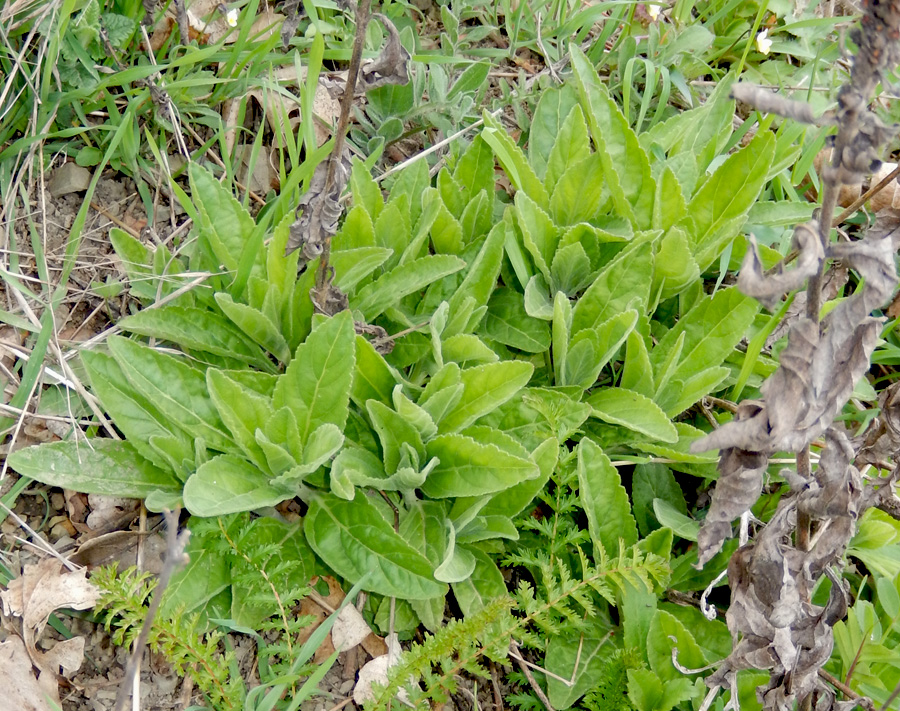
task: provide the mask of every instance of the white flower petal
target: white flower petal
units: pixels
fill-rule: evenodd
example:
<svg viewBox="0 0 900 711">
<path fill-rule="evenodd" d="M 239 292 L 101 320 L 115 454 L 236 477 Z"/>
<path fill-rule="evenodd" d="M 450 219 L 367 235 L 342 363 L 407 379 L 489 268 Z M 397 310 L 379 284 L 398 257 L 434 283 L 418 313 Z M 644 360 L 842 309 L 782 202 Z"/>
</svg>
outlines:
<svg viewBox="0 0 900 711">
<path fill-rule="evenodd" d="M 768 55 L 771 49 L 773 42 L 768 37 L 768 29 L 764 29 L 763 31 L 759 32 L 756 38 L 756 46 L 759 52 L 765 55 Z"/>
</svg>

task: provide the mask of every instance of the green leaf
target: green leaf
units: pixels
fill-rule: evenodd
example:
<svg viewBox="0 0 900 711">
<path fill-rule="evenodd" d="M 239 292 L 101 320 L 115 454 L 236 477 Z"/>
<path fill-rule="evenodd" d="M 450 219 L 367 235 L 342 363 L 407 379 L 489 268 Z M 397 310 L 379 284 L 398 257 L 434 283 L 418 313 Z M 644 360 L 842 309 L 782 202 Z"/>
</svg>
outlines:
<svg viewBox="0 0 900 711">
<path fill-rule="evenodd" d="M 481 136 L 491 147 L 504 170 L 517 190 L 522 190 L 540 206 L 546 208 L 549 201 L 549 197 L 543 184 L 528 162 L 523 152 L 495 119 L 485 110 L 483 114 L 484 126 Z"/>
<path fill-rule="evenodd" d="M 672 648 L 677 647 L 679 664 L 690 669 L 696 669 L 706 666 L 707 661 L 691 634 L 678 619 L 669 613 L 658 609 L 651 623 L 647 638 L 647 651 L 651 669 L 663 680 L 683 679 L 684 675 L 672 664 Z M 674 642 L 670 640 L 670 636 L 675 638 Z"/>
<path fill-rule="evenodd" d="M 602 159 L 606 181 L 619 215 L 629 218 L 636 229 L 649 229 L 651 225 L 656 186 L 651 174 L 650 163 L 636 136 L 587 58 L 574 43 L 570 47 L 571 61 L 582 106 L 586 114 L 595 146 Z"/>
<path fill-rule="evenodd" d="M 637 464 L 632 479 L 632 489 L 633 511 L 640 532 L 644 536 L 659 528 L 659 524 L 653 512 L 653 503 L 655 499 L 662 499 L 668 502 L 677 510 L 686 516 L 687 510 L 683 492 L 670 469 L 663 464 L 655 463 Z"/>
<path fill-rule="evenodd" d="M 155 309 L 145 309 L 118 321 L 117 325 L 122 329 L 147 337 L 173 342 L 185 348 L 204 351 L 243 362 L 264 370 L 274 371 L 274 366 L 257 345 L 246 338 L 243 333 L 228 321 L 215 313 L 200 308 L 166 305 Z"/>
<path fill-rule="evenodd" d="M 350 397 L 358 407 L 364 407 L 366 402 L 372 398 L 386 404 L 390 404 L 392 400 L 392 392 L 398 381 L 398 375 L 387 363 L 381 354 L 377 352 L 372 344 L 361 335 L 356 335 L 356 357 L 354 377 Z"/>
<path fill-rule="evenodd" d="M 620 385 L 624 388 L 652 398 L 655 393 L 653 370 L 644 338 L 636 329 L 628 334 L 626 341 L 625 362 Z"/>
<path fill-rule="evenodd" d="M 635 648 L 639 650 L 642 657 L 646 657 L 646 639 L 650 624 L 655 614 L 658 604 L 657 596 L 655 591 L 636 581 L 626 580 L 623 585 L 621 590 L 617 592 L 616 603 L 621 621 L 623 646 Z"/>
<path fill-rule="evenodd" d="M 247 305 L 235 302 L 229 294 L 224 292 L 215 293 L 216 302 L 228 318 L 253 340 L 275 356 L 280 362 L 285 363 L 290 360 L 290 349 L 285 339 L 276 325 L 262 312 Z"/>
<path fill-rule="evenodd" d="M 678 223 L 685 231 L 691 243 L 694 257 L 702 272 L 711 266 L 745 222 L 748 213 L 766 182 L 769 167 L 774 157 L 775 137 L 767 131 L 758 134 L 749 145 L 733 154 L 715 171 L 690 200 L 685 217 Z"/>
<path fill-rule="evenodd" d="M 568 170 L 571 166 L 585 158 L 590 152 L 590 145 L 587 125 L 581 107 L 576 104 L 570 111 L 559 131 L 548 158 L 546 170 L 545 181 L 551 190 L 555 188 L 559 180 Z M 537 164 L 532 161 L 533 166 Z"/>
<path fill-rule="evenodd" d="M 283 255 L 290 236 L 290 227 L 295 217 L 288 212 L 274 228 L 271 240 L 266 251 L 266 280 L 268 284 L 276 287 L 285 300 L 288 296 L 296 280 L 300 251 L 296 250 L 286 257 Z M 286 307 L 286 302 L 280 306 Z"/>
<path fill-rule="evenodd" d="M 266 456 L 257 443 L 255 435 L 256 430 L 263 427 L 272 412 L 271 398 L 262 396 L 232 379 L 222 371 L 210 368 L 206 375 L 210 396 L 226 426 L 247 457 L 260 469 L 267 469 Z"/>
<path fill-rule="evenodd" d="M 384 202 L 380 188 L 371 176 L 369 170 L 364 163 L 354 156 L 352 160 L 350 183 L 354 204 L 363 206 L 373 222 L 377 219 L 384 207 Z"/>
<path fill-rule="evenodd" d="M 421 488 L 426 495 L 433 498 L 440 498 L 484 495 L 506 490 L 525 480 L 539 476 L 541 470 L 531 461 L 509 453 L 492 443 L 480 442 L 471 437 L 459 434 L 443 434 L 433 439 L 425 445 L 428 458 L 436 458 L 440 461 L 431 472 Z"/>
<path fill-rule="evenodd" d="M 588 520 L 588 526 L 593 543 L 611 555 L 616 555 L 619 549 L 619 540 L 623 539 L 625 545 L 630 546 L 638 541 L 637 527 L 631 512 L 627 494 L 617 471 L 601 448 L 589 438 L 585 436 L 577 447 L 577 472 L 581 502 Z"/>
<path fill-rule="evenodd" d="M 237 270 L 244 247 L 257 227 L 249 213 L 209 171 L 192 162 L 190 166 L 189 173 L 192 195 L 201 218 L 200 231 L 200 238 L 208 244 L 217 260 L 225 269 L 233 272 Z"/>
<path fill-rule="evenodd" d="M 409 199 L 411 218 L 413 223 L 418 222 L 421 212 L 421 197 L 426 188 L 431 185 L 431 181 L 426 164 L 420 161 L 416 161 L 400 172 L 391 188 L 389 202 L 400 199 L 403 195 Z M 493 184 L 493 158 L 491 155 L 490 160 L 491 187 Z"/>
<path fill-rule="evenodd" d="M 367 574 L 362 588 L 382 595 L 399 597 L 409 600 L 421 600 L 445 595 L 448 587 L 434 579 L 432 565 L 424 555 L 416 550 L 403 539 L 363 493 L 359 492 L 352 501 L 346 501 L 325 493 L 317 493 L 311 500 L 304 521 L 304 530 L 311 547 L 324 562 L 341 576 L 351 581 L 360 581 Z"/>
<path fill-rule="evenodd" d="M 582 244 L 578 243 L 573 243 L 558 249 L 551 265 L 551 291 L 562 291 L 571 297 L 580 292 L 592 282 L 593 276 L 590 260 Z"/>
<path fill-rule="evenodd" d="M 655 400 L 670 418 L 679 414 L 697 402 L 703 397 L 716 390 L 727 379 L 731 372 L 727 367 L 712 367 L 693 375 L 684 381 L 678 380 L 671 381 L 665 392 L 658 395 Z"/>
<path fill-rule="evenodd" d="M 602 369 L 618 351 L 638 322 L 638 313 L 633 309 L 616 315 L 594 328 L 585 328 L 578 332 L 569 345 L 564 367 L 562 385 L 571 385 L 586 389 L 594 385 Z"/>
<path fill-rule="evenodd" d="M 209 395 L 204 372 L 188 365 L 177 358 L 118 336 L 113 336 L 108 339 L 110 351 L 131 384 L 167 418 L 195 438 L 202 437 L 210 447 L 225 452 L 235 451 L 236 447 L 228 434 Z"/>
<path fill-rule="evenodd" d="M 676 705 L 693 697 L 696 693 L 691 680 L 687 678 L 673 679 L 663 682 L 657 674 L 647 669 L 627 669 L 628 685 L 628 694 L 637 711 L 671 711 Z"/>
<path fill-rule="evenodd" d="M 498 288 L 494 293 L 488 305 L 488 310 L 482 328 L 484 335 L 500 343 L 530 353 L 540 353 L 550 347 L 550 334 L 548 324 L 544 321 L 533 318 L 526 313 L 523 297 L 520 293 L 508 288 Z"/>
<path fill-rule="evenodd" d="M 652 502 L 653 513 L 661 525 L 671 529 L 678 536 L 686 540 L 693 541 L 697 540 L 700 524 L 688 515 L 677 508 L 667 499 L 661 498 L 654 498 Z"/>
<path fill-rule="evenodd" d="M 430 230 L 431 241 L 436 254 L 443 254 L 458 255 L 463 249 L 463 230 L 460 223 L 447 207 L 444 202 L 438 195 L 436 189 L 430 188 L 423 197 L 423 203 L 431 200 L 436 206 L 436 211 Z"/>
<path fill-rule="evenodd" d="M 462 398 L 439 422 L 439 431 L 444 432 L 451 432 L 463 429 L 475 422 L 478 418 L 490 412 L 509 399 L 528 383 L 534 370 L 532 364 L 522 361 L 503 361 L 465 369 L 460 374 L 460 381 L 464 388 Z M 433 416 L 436 422 L 439 418 Z"/>
<path fill-rule="evenodd" d="M 177 426 L 172 427 L 166 417 L 145 397 L 131 386 L 122 370 L 113 358 L 105 354 L 83 350 L 80 355 L 90 379 L 93 392 L 100 398 L 104 408 L 132 446 L 142 456 L 163 469 L 169 464 L 168 458 L 160 455 L 149 443 L 153 440 L 171 440 L 173 449 L 177 451 L 176 461 L 194 458 L 190 439 Z M 186 478 L 187 473 L 179 466 L 173 466 L 174 471 L 181 477 Z"/>
<path fill-rule="evenodd" d="M 397 267 L 360 289 L 353 302 L 352 306 L 362 312 L 366 320 L 370 322 L 388 308 L 394 305 L 403 297 L 424 290 L 428 285 L 464 268 L 466 263 L 454 255 L 429 255 Z"/>
<path fill-rule="evenodd" d="M 651 453 L 661 457 L 670 458 L 675 461 L 688 464 L 707 465 L 704 471 L 714 472 L 715 468 L 708 465 L 714 465 L 718 460 L 718 454 L 706 452 L 694 455 L 690 450 L 691 443 L 705 435 L 702 431 L 685 423 L 677 422 L 674 424 L 679 434 L 679 441 L 673 445 L 660 444 L 654 441 L 636 441 L 631 444 L 640 451 Z"/>
<path fill-rule="evenodd" d="M 542 92 L 532 119 L 528 141 L 528 160 L 538 176 L 544 178 L 554 149 L 559 145 L 561 150 L 572 150 L 573 145 L 560 146 L 560 136 L 578 102 L 578 95 L 570 84 L 564 84 L 560 87 L 549 89 Z M 585 144 L 583 156 L 587 154 L 588 149 Z M 547 183 L 553 184 L 548 178 Z"/>
<path fill-rule="evenodd" d="M 392 251 L 385 267 L 393 267 L 399 262 L 404 250 L 410 242 L 412 234 L 412 227 L 410 219 L 409 208 L 404 201 L 394 200 L 384 207 L 374 224 L 376 246 Z"/>
<path fill-rule="evenodd" d="M 480 510 L 480 514 L 484 516 L 495 516 L 511 518 L 522 512 L 545 486 L 557 464 L 559 451 L 559 441 L 555 438 L 548 438 L 532 452 L 531 458 L 538 466 L 540 474 L 535 478 L 524 481 L 493 496 Z"/>
<path fill-rule="evenodd" d="M 683 402 L 682 393 L 676 389 L 675 383 L 681 381 L 683 388 L 691 378 L 701 375 L 706 371 L 723 363 L 747 331 L 759 309 L 758 303 L 732 287 L 703 298 L 663 336 L 649 356 L 658 380 L 657 390 L 654 399 L 668 414 L 678 403 Z M 706 380 L 714 380 L 713 373 L 705 375 Z"/>
<path fill-rule="evenodd" d="M 592 328 L 630 308 L 635 308 L 640 312 L 645 311 L 649 298 L 653 269 L 652 245 L 647 241 L 626 249 L 605 267 L 578 301 L 573 310 L 571 331 L 574 336 L 583 328 Z"/>
<path fill-rule="evenodd" d="M 443 334 L 444 338 L 448 338 L 459 333 L 468 332 L 474 329 L 477 323 L 468 324 L 468 316 L 464 321 L 456 316 L 462 313 L 462 304 L 467 299 L 473 299 L 473 308 L 486 305 L 495 287 L 501 266 L 505 236 L 505 221 L 501 221 L 492 228 L 474 261 L 469 268 L 464 279 L 449 300 L 449 311 L 450 317 Z"/>
<path fill-rule="evenodd" d="M 516 221 L 523 238 L 523 244 L 531 255 L 536 267 L 540 270 L 546 279 L 550 278 L 550 268 L 559 240 L 559 230 L 553 222 L 548 214 L 524 192 L 518 192 L 515 197 L 515 211 Z"/>
<path fill-rule="evenodd" d="M 456 533 L 452 521 L 447 520 L 446 524 L 449 528 L 450 533 L 448 539 L 448 543 L 444 559 L 434 572 L 434 577 L 439 581 L 449 583 L 457 583 L 466 580 L 473 572 L 476 562 L 474 556 L 468 547 L 456 547 Z"/>
<path fill-rule="evenodd" d="M 301 438 L 297 421 L 293 411 L 289 407 L 285 406 L 273 411 L 270 405 L 269 414 L 261 428 L 257 428 L 254 433 L 256 441 L 265 453 L 269 468 L 274 475 L 280 475 L 298 465 L 303 459 L 304 444 Z"/>
<path fill-rule="evenodd" d="M 430 415 L 435 423 L 439 424 L 444 417 L 462 398 L 464 387 L 461 381 L 460 367 L 455 363 L 447 363 L 431 377 L 417 403 L 421 407 Z"/>
<path fill-rule="evenodd" d="M 494 223 L 492 210 L 493 204 L 493 195 L 483 190 L 475 196 L 466 206 L 459 220 L 462 230 L 463 244 L 467 247 L 472 243 L 479 240 L 489 232 Z"/>
<path fill-rule="evenodd" d="M 496 352 L 489 347 L 478 337 L 472 334 L 457 334 L 444 340 L 442 346 L 443 356 L 446 361 L 452 361 L 461 365 L 470 366 L 496 362 L 499 358 Z"/>
<path fill-rule="evenodd" d="M 109 233 L 110 241 L 117 255 L 122 262 L 133 294 L 144 299 L 156 299 L 155 277 L 151 268 L 151 252 L 143 243 L 117 227 L 112 227 Z"/>
<path fill-rule="evenodd" d="M 273 407 L 277 409 L 286 406 L 293 412 L 298 424 L 301 441 L 305 445 L 311 432 L 322 424 L 332 423 L 342 430 L 347 420 L 350 390 L 354 374 L 355 354 L 355 336 L 350 312 L 345 311 L 327 320 L 316 328 L 297 350 L 295 356 L 276 386 L 273 398 Z"/>
<path fill-rule="evenodd" d="M 563 292 L 556 292 L 553 304 L 552 337 L 552 357 L 554 368 L 554 375 L 555 383 L 561 385 L 565 383 L 565 367 L 568 357 L 568 347 L 571 328 L 573 309 L 569 300 Z"/>
<path fill-rule="evenodd" d="M 391 250 L 381 247 L 361 247 L 339 251 L 332 251 L 330 255 L 330 262 L 335 271 L 335 277 L 334 284 L 346 293 L 352 293 L 358 284 L 386 262 L 392 254 Z"/>
<path fill-rule="evenodd" d="M 372 400 L 366 404 L 368 413 L 382 446 L 382 454 L 385 470 L 389 474 L 395 473 L 401 461 L 401 444 L 409 444 L 420 457 L 424 457 L 425 448 L 418 430 L 402 416 L 382 403 Z"/>
<path fill-rule="evenodd" d="M 8 455 L 9 466 L 22 475 L 52 486 L 70 489 L 84 493 L 131 498 L 144 498 L 154 492 L 163 492 L 177 495 L 181 490 L 181 482 L 171 473 L 155 466 L 139 455 L 136 449 L 127 442 L 96 438 L 86 442 L 63 441 L 23 448 Z"/>
<path fill-rule="evenodd" d="M 592 409 L 592 414 L 603 421 L 622 426 L 662 442 L 671 443 L 677 442 L 678 438 L 677 430 L 660 407 L 649 398 L 638 393 L 621 388 L 603 388 L 592 394 L 587 400 Z"/>
<path fill-rule="evenodd" d="M 560 177 L 555 186 L 548 211 L 557 225 L 568 226 L 584 222 L 592 222 L 603 210 L 609 194 L 604 191 L 604 176 L 603 161 L 600 154 L 593 152 L 572 165 Z"/>
<path fill-rule="evenodd" d="M 308 442 L 303 451 L 300 463 L 281 474 L 275 479 L 276 483 L 288 486 L 294 485 L 319 469 L 333 458 L 341 449 L 345 441 L 343 432 L 333 424 L 327 423 L 322 425 L 312 432 Z"/>
<path fill-rule="evenodd" d="M 700 279 L 700 269 L 692 254 L 691 246 L 683 229 L 675 227 L 669 230 L 660 241 L 654 262 L 655 266 L 653 277 L 652 293 L 658 296 L 659 300 L 665 300 L 680 293 L 694 284 Z"/>
<path fill-rule="evenodd" d="M 293 494 L 271 486 L 271 478 L 242 458 L 231 455 L 219 455 L 201 465 L 195 474 L 189 478 L 184 487 L 184 503 L 189 512 L 198 516 L 219 516 L 231 513 L 254 510 L 262 507 L 273 506 L 287 499 L 292 498 Z"/>
<path fill-rule="evenodd" d="M 480 136 L 476 136 L 457 162 L 453 172 L 453 178 L 463 189 L 462 195 L 464 204 L 469 204 L 482 192 L 492 196 L 494 189 L 494 156 L 490 146 Z M 465 74 L 470 71 L 471 67 L 463 73 Z M 458 80 L 453 89 L 459 84 Z M 485 64 L 473 66 L 487 66 Z"/>
<path fill-rule="evenodd" d="M 551 636 L 548 642 L 544 665 L 554 676 L 548 676 L 547 685 L 548 697 L 553 708 L 568 709 L 582 696 L 596 684 L 598 676 L 602 673 L 605 661 L 615 648 L 607 635 L 601 634 L 603 628 L 582 636 L 570 634 L 566 635 L 559 634 Z M 572 685 L 564 683 L 559 679 L 574 680 Z"/>
<path fill-rule="evenodd" d="M 348 212 L 340 230 L 332 237 L 332 249 L 337 252 L 350 251 L 362 248 L 376 248 L 374 222 L 364 206 L 356 203 Z"/>
<path fill-rule="evenodd" d="M 659 178 L 657 186 L 657 195 L 654 204 L 654 215 L 652 225 L 654 229 L 668 230 L 686 214 L 687 208 L 683 189 L 676 176 L 668 166 L 664 166 Z"/>
<path fill-rule="evenodd" d="M 335 458 L 330 469 L 330 481 L 331 491 L 335 496 L 350 501 L 355 497 L 355 486 L 374 486 L 383 490 L 388 488 L 380 484 L 387 478 L 380 460 L 375 454 L 358 447 L 345 447 Z"/>
<path fill-rule="evenodd" d="M 444 559 L 447 546 L 447 529 L 444 523 L 447 519 L 447 504 L 443 502 L 420 500 L 415 500 L 401 514 L 399 533 L 407 542 L 424 555 L 435 567 Z"/>
<path fill-rule="evenodd" d="M 428 412 L 413 401 L 403 393 L 402 386 L 396 385 L 392 393 L 392 398 L 395 411 L 399 414 L 418 431 L 423 440 L 428 440 L 437 434 L 437 429 L 436 425 Z"/>
<path fill-rule="evenodd" d="M 455 598 L 464 616 L 469 616 L 483 609 L 489 602 L 500 597 L 506 597 L 508 593 L 503 576 L 496 564 L 487 554 L 477 548 L 471 547 L 466 547 L 466 551 L 473 558 L 475 565 L 470 575 L 460 582 L 453 583 L 451 587 Z"/>
</svg>

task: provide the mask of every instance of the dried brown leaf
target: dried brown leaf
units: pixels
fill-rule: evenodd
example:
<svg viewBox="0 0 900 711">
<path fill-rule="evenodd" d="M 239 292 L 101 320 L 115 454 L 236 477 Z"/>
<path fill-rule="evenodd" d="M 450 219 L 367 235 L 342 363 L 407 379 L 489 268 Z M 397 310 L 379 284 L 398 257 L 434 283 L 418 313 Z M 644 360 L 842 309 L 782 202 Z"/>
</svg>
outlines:
<svg viewBox="0 0 900 711">
<path fill-rule="evenodd" d="M 411 58 L 409 53 L 401 44 L 399 34 L 395 26 L 390 19 L 380 13 L 374 13 L 373 17 L 378 18 L 385 26 L 388 32 L 388 36 L 380 53 L 375 59 L 367 61 L 362 64 L 358 80 L 358 88 L 368 91 L 390 84 L 406 84 L 409 80 L 409 63 Z"/>
<path fill-rule="evenodd" d="M 733 98 L 744 103 L 748 104 L 760 112 L 771 113 L 803 123 L 812 124 L 823 123 L 814 114 L 811 105 L 806 102 L 796 101 L 784 98 L 768 89 L 746 82 L 740 82 L 732 85 L 731 94 Z"/>
<path fill-rule="evenodd" d="M 758 251 L 758 246 L 754 236 L 750 237 L 750 247 L 747 251 L 738 280 L 738 286 L 744 294 L 757 299 L 769 310 L 773 310 L 784 294 L 801 287 L 806 280 L 818 272 L 825 255 L 818 234 L 818 222 L 798 225 L 795 229 L 792 242 L 792 247 L 801 251 L 796 267 L 792 270 L 766 275 Z"/>
<path fill-rule="evenodd" d="M 41 652 L 36 646 L 50 615 L 59 608 L 68 608 L 81 610 L 92 608 L 99 598 L 99 590 L 86 579 L 86 570 L 71 572 L 63 569 L 59 561 L 53 558 L 47 558 L 34 565 L 27 565 L 22 575 L 10 582 L 6 591 L 0 592 L 0 605 L 2 609 L 4 626 L 14 628 L 23 641 L 24 647 L 34 666 L 51 679 L 61 670 L 65 673 L 74 673 L 80 666 L 83 646 L 70 642 L 58 651 Z"/>
<path fill-rule="evenodd" d="M 0 689 L 2 689 L 4 708 L 15 709 L 19 711 L 51 711 L 51 703 L 60 708 L 60 701 L 57 682 L 54 676 L 46 672 L 37 674 L 23 642 L 18 636 L 11 636 L 0 644 Z"/>
<path fill-rule="evenodd" d="M 301 259 L 308 262 L 319 256 L 323 251 L 325 242 L 336 233 L 338 220 L 343 211 L 340 201 L 340 197 L 349 179 L 350 173 L 349 161 L 337 161 L 330 187 L 325 185 L 331 158 L 319 164 L 316 168 L 308 190 L 300 199 L 297 206 L 303 211 L 291 226 L 285 254 L 289 254 L 298 249 L 302 249 Z"/>
</svg>

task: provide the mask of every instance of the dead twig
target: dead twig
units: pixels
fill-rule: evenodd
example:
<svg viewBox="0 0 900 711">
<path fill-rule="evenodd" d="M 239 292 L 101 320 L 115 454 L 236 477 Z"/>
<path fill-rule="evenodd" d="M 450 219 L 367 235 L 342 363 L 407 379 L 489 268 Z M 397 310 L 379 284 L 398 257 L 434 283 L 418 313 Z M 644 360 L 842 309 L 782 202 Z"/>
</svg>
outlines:
<svg viewBox="0 0 900 711">
<path fill-rule="evenodd" d="M 126 703 L 131 695 L 132 685 L 137 676 L 144 649 L 148 642 L 153 621 L 161 603 L 163 595 L 175 571 L 186 562 L 185 550 L 190 534 L 188 529 L 178 532 L 179 513 L 166 510 L 164 514 L 167 528 L 165 561 L 145 617 L 144 623 L 137 638 L 118 692 L 114 711 L 124 711 Z"/>
</svg>

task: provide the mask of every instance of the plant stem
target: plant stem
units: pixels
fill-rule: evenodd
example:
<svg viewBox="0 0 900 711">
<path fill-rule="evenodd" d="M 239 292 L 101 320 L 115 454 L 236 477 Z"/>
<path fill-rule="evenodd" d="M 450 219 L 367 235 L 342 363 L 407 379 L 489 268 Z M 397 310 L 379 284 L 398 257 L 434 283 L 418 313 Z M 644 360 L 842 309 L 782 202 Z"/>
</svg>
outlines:
<svg viewBox="0 0 900 711">
<path fill-rule="evenodd" d="M 367 26 L 371 16 L 371 0 L 359 0 L 356 10 L 356 29 L 345 89 L 342 97 L 340 117 L 335 133 L 335 143 L 329 161 L 326 176 L 324 193 L 328 194 L 333 185 L 337 168 L 342 158 L 352 103 L 355 95 L 355 89 L 360 67 Z M 316 287 L 320 292 L 325 286 L 329 277 L 329 263 L 331 236 L 329 235 L 324 242 L 316 280 Z"/>
</svg>

